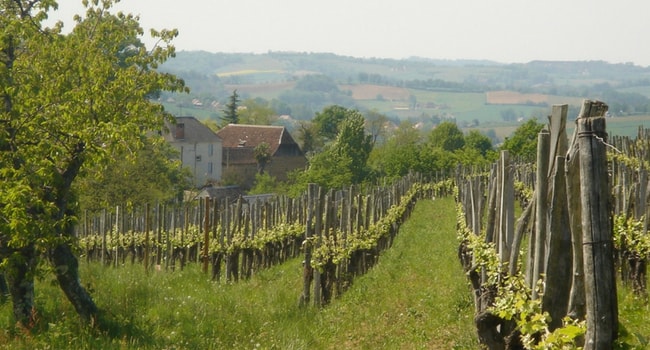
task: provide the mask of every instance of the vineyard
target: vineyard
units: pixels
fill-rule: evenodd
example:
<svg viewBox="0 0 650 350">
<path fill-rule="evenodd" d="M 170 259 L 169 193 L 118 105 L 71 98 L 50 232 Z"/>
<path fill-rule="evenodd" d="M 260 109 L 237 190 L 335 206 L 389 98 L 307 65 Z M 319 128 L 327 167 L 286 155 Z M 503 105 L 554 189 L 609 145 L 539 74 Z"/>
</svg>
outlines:
<svg viewBox="0 0 650 350">
<path fill-rule="evenodd" d="M 372 188 L 366 194 L 354 187 L 344 191 L 326 191 L 312 184 L 303 197 L 294 199 L 280 195 L 264 201 L 245 202 L 241 197 L 234 199 L 199 199 L 183 207 L 150 206 L 124 213 L 119 207 L 112 212 L 104 210 L 96 214 L 86 213 L 78 231 L 80 246 L 86 260 L 119 267 L 127 263 L 143 265 L 144 269 L 169 270 L 182 269 L 190 262 L 200 264 L 204 273 L 210 273 L 213 281 L 235 282 L 241 279 L 248 279 L 256 272 L 304 254 L 304 286 L 301 296 L 302 303 L 327 304 L 334 297 L 341 294 L 356 276 L 366 273 L 377 261 L 379 254 L 390 246 L 401 225 L 408 217 L 418 199 L 452 194 L 453 182 L 448 180 L 425 184 L 420 178 L 409 176 L 389 186 Z"/>
<path fill-rule="evenodd" d="M 548 128 L 539 133 L 537 164 L 522 163 L 502 152 L 500 160 L 487 169 L 457 169 L 454 178 L 430 180 L 414 174 L 389 184 L 328 191 L 311 184 L 303 196 L 296 198 L 276 196 L 247 201 L 242 198 L 197 199 L 179 206 L 157 205 L 134 208 L 117 207 L 83 214 L 75 228 L 81 255 L 88 267 L 99 266 L 112 271 L 140 271 L 153 281 L 163 275 L 176 276 L 197 271 L 213 286 L 260 285 L 257 276 L 298 264 L 301 274 L 292 274 L 283 283 L 292 288 L 282 293 L 293 295 L 294 305 L 288 309 L 318 310 L 326 315 L 363 276 L 376 269 L 381 256 L 387 255 L 419 201 L 453 196 L 455 200 L 458 257 L 469 289 L 447 296 L 466 317 L 473 317 L 474 332 L 482 346 L 491 349 L 596 349 L 631 348 L 629 334 L 619 325 L 619 315 L 639 308 L 639 304 L 619 306 L 617 281 L 621 281 L 641 300 L 647 300 L 646 263 L 650 248 L 647 230 L 648 167 L 650 163 L 650 131 L 639 129 L 638 138 L 607 137 L 604 116 L 608 106 L 600 102 L 585 101 L 572 139 L 566 136 L 567 105 L 554 106 Z M 640 349 L 648 345 L 646 330 L 633 334 Z M 409 306 L 405 315 L 428 319 L 432 317 Z M 463 293 L 473 299 L 474 311 L 464 309 Z M 223 340 L 222 346 L 242 345 L 242 339 Z M 262 332 L 254 341 L 268 343 Z M 364 336 L 351 330 L 347 339 Z M 423 247 L 424 251 L 433 251 L 435 242 Z M 429 295 L 435 286 L 422 291 Z M 428 255 L 427 262 L 437 258 Z M 205 345 L 199 338 L 195 343 Z"/>
</svg>

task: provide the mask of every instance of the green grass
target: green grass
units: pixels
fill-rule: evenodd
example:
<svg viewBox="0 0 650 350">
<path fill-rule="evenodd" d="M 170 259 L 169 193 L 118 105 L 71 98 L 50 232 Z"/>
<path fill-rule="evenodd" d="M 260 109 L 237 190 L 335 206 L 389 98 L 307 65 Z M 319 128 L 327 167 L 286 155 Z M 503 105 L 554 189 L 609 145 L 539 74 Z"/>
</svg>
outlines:
<svg viewBox="0 0 650 350">
<path fill-rule="evenodd" d="M 298 298 L 301 292 L 301 259 L 296 259 L 279 266 L 259 273 L 251 280 L 232 284 L 214 283 L 195 266 L 176 272 L 152 272 L 146 276 L 141 266 L 126 266 L 116 269 L 93 264 L 82 264 L 83 284 L 89 286 L 97 303 L 105 310 L 109 324 L 103 332 L 81 328 L 71 307 L 49 276 L 37 284 L 38 325 L 32 334 L 25 334 L 13 327 L 10 304 L 0 305 L 0 348 L 17 349 L 243 349 L 418 348 L 476 348 L 472 319 L 472 302 L 464 275 L 456 258 L 454 205 L 450 198 L 436 201 L 420 201 L 412 218 L 403 227 L 392 248 L 383 254 L 378 265 L 367 274 L 356 280 L 346 294 L 322 310 L 298 307 Z"/>
</svg>

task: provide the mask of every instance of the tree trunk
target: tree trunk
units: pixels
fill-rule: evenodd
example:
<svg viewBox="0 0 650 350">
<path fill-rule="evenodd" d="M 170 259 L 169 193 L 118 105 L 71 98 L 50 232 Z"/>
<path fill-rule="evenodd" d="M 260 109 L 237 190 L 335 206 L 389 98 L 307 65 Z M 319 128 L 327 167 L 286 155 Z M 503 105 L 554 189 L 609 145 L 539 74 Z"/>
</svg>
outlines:
<svg viewBox="0 0 650 350">
<path fill-rule="evenodd" d="M 73 253 L 69 245 L 63 243 L 58 245 L 51 251 L 50 260 L 53 266 L 58 281 L 61 288 L 83 321 L 87 324 L 94 325 L 98 313 L 98 309 L 92 298 L 85 288 L 81 285 L 78 270 L 78 261 L 76 257 Z"/>
<path fill-rule="evenodd" d="M 0 305 L 5 303 L 4 302 L 6 301 L 6 297 L 9 295 L 9 291 L 7 283 L 4 274 L 0 273 Z"/>
<path fill-rule="evenodd" d="M 14 252 L 14 254 L 2 254 L 7 257 L 6 276 L 8 286 L 8 290 L 12 298 L 14 316 L 17 322 L 29 329 L 34 326 L 34 270 L 37 264 L 37 255 L 34 245 L 30 245 Z"/>
</svg>

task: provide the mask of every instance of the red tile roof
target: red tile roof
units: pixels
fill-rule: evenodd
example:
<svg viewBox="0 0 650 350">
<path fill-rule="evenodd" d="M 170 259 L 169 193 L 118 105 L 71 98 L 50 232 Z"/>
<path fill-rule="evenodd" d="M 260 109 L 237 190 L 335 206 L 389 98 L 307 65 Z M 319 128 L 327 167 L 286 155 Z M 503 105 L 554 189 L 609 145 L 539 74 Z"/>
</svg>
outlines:
<svg viewBox="0 0 650 350">
<path fill-rule="evenodd" d="M 229 124 L 218 131 L 217 134 L 222 140 L 222 144 L 223 148 L 254 148 L 265 141 L 270 147 L 270 154 L 275 154 L 281 144 L 296 144 L 295 140 L 290 135 L 283 126 L 267 126 L 255 125 Z"/>
</svg>

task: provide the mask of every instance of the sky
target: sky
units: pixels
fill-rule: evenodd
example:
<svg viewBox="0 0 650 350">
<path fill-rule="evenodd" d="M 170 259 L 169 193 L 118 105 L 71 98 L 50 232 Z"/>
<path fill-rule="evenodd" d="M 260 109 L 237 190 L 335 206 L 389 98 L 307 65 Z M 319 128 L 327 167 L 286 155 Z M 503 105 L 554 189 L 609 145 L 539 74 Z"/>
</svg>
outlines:
<svg viewBox="0 0 650 350">
<path fill-rule="evenodd" d="M 406 58 L 415 56 L 436 59 L 483 59 L 506 63 L 523 63 L 535 60 L 572 61 L 601 60 L 613 63 L 631 63 L 650 67 L 650 0 L 642 0 L 371 0 L 122 0 L 114 9 L 139 15 L 143 29 L 179 29 L 179 36 L 172 42 L 178 51 L 189 50 L 235 53 L 265 53 L 271 51 L 317 52 L 365 58 Z M 81 0 L 59 0 L 59 10 L 49 15 L 52 20 L 62 20 L 70 31 L 73 14 L 84 12 Z M 149 46 L 153 41 L 143 38 Z"/>
</svg>

